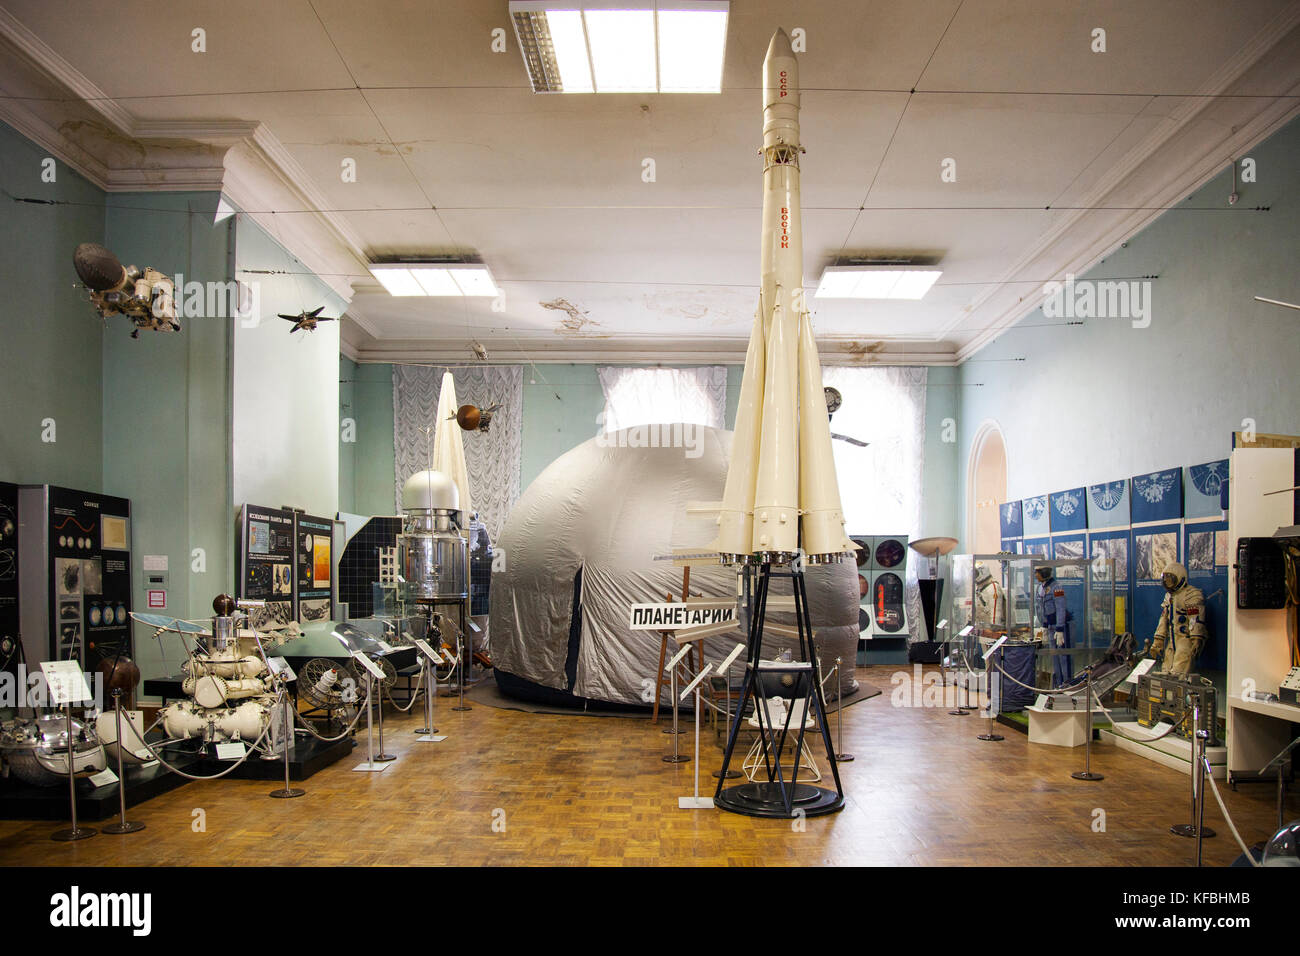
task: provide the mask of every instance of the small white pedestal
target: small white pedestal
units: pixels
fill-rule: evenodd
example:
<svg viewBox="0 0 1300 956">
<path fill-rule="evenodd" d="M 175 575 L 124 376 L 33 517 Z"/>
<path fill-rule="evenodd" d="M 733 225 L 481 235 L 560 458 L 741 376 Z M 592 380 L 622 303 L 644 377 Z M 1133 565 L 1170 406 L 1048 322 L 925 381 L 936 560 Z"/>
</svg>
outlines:
<svg viewBox="0 0 1300 956">
<path fill-rule="evenodd" d="M 1079 747 L 1087 743 L 1089 716 L 1085 710 L 1051 710 L 1034 706 L 1025 708 L 1028 714 L 1029 738 L 1030 743 L 1064 747 Z"/>
</svg>

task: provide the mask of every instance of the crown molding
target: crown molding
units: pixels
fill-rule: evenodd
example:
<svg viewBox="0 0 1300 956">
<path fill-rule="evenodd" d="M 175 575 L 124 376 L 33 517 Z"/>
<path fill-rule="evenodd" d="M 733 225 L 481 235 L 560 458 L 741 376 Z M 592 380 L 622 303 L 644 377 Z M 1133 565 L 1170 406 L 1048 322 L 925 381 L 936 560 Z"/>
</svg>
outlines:
<svg viewBox="0 0 1300 956">
<path fill-rule="evenodd" d="M 958 336 L 961 325 L 970 321 L 981 330 L 957 350 L 958 362 L 964 362 L 1041 305 L 1037 291 L 1027 295 L 1015 291 L 1025 278 L 1084 274 L 1112 251 L 1205 184 L 1232 161 L 1300 114 L 1300 107 L 1293 98 L 1300 89 L 1300 3 L 1293 3 L 1266 25 L 1189 100 L 1178 107 L 1135 146 L 1086 193 L 1069 203 L 1082 208 L 1069 211 L 1005 272 L 1000 281 L 978 296 L 969 312 L 944 328 L 939 336 Z M 1277 88 L 1285 92 L 1256 98 L 1224 99 L 1224 94 Z"/>
</svg>

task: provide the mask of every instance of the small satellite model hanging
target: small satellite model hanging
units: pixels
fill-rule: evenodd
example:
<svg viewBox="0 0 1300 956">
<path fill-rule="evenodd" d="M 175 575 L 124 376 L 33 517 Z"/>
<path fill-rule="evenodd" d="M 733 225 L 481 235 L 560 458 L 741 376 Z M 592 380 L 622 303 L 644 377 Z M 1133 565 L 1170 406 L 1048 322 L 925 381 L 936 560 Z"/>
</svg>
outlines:
<svg viewBox="0 0 1300 956">
<path fill-rule="evenodd" d="M 494 412 L 503 406 L 500 402 L 484 408 L 471 404 L 460 405 L 453 416 L 448 416 L 448 420 L 455 419 L 463 431 L 488 431 Z"/>
<path fill-rule="evenodd" d="M 105 321 L 111 314 L 121 314 L 131 319 L 135 327 L 130 335 L 137 339 L 141 330 L 164 331 L 179 331 L 181 327 L 176 314 L 173 280 L 151 266 L 141 270 L 135 266 L 124 267 L 116 255 L 101 245 L 93 243 L 81 243 L 74 252 L 74 268 L 90 294 L 90 300 Z"/>
<path fill-rule="evenodd" d="M 825 396 L 828 412 L 828 421 L 832 418 L 834 413 L 841 407 L 843 400 L 839 390 L 831 386 L 825 386 L 823 390 Z M 839 440 L 858 447 L 868 447 L 869 443 L 853 437 L 834 432 L 829 433 L 833 440 Z"/>
<path fill-rule="evenodd" d="M 316 330 L 320 322 L 336 321 L 335 317 L 323 317 L 319 315 L 325 307 L 323 306 L 309 312 L 305 310 L 296 315 L 278 314 L 279 317 L 295 324 L 290 330 L 290 334 L 300 330 L 310 332 Z"/>
</svg>

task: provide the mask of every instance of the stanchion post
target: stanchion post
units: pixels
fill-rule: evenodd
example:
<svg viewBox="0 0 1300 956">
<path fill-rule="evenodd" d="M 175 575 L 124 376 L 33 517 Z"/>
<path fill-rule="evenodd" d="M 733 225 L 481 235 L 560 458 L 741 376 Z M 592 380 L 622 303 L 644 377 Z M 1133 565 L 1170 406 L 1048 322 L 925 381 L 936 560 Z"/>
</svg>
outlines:
<svg viewBox="0 0 1300 956">
<path fill-rule="evenodd" d="M 994 722 L 993 697 L 992 690 L 992 659 L 991 655 L 986 655 L 986 683 L 987 709 L 989 724 L 989 728 L 986 733 L 977 735 L 977 739 L 985 741 L 1001 741 L 1005 739 L 1002 735 L 995 733 L 993 728 Z"/>
<path fill-rule="evenodd" d="M 1092 708 L 1092 675 L 1090 670 L 1086 677 L 1085 693 L 1087 697 L 1086 706 L 1086 716 L 1085 767 L 1084 771 L 1071 773 L 1073 779 L 1085 781 L 1099 781 L 1104 779 L 1103 775 L 1092 772 L 1090 760 L 1093 731 Z"/>
<path fill-rule="evenodd" d="M 366 675 L 367 741 L 368 758 L 366 762 L 353 768 L 355 772 L 380 772 L 386 770 L 388 765 L 384 763 L 376 763 L 373 744 L 373 729 L 372 712 L 374 679 L 369 670 L 363 667 Z"/>
<path fill-rule="evenodd" d="M 855 759 L 854 754 L 845 752 L 843 746 L 843 723 L 842 716 L 843 712 L 842 695 L 843 683 L 840 672 L 842 664 L 842 658 L 837 657 L 833 672 L 836 681 L 837 697 L 837 748 L 838 752 L 835 756 L 838 762 L 849 762 Z"/>
<path fill-rule="evenodd" d="M 1199 769 L 1195 766 L 1199 740 L 1199 706 L 1194 706 L 1192 712 L 1193 730 L 1192 741 L 1192 756 L 1193 764 L 1190 768 L 1191 798 L 1190 823 L 1171 825 L 1170 832 L 1175 835 L 1197 839 L 1210 838 L 1216 835 L 1215 831 L 1198 825 L 1200 792 L 1204 785 L 1198 786 Z M 1199 845 L 1197 852 L 1199 857 Z"/>
<path fill-rule="evenodd" d="M 293 788 L 290 784 L 290 751 L 293 740 L 294 729 L 291 712 L 289 696 L 283 675 L 281 675 L 281 682 L 283 706 L 284 734 L 283 744 L 284 750 L 283 762 L 284 776 L 284 787 L 270 792 L 269 797 L 280 799 L 286 799 L 304 796 L 306 792 L 303 788 Z"/>
<path fill-rule="evenodd" d="M 677 675 L 677 666 L 691 645 L 687 645 L 680 650 L 669 663 L 671 693 L 673 700 L 673 708 L 671 734 L 673 738 L 673 753 L 662 757 L 664 762 L 676 764 L 690 760 L 688 756 L 679 754 L 678 741 L 680 732 L 678 718 Z"/>
<path fill-rule="evenodd" d="M 51 835 L 51 839 L 60 842 L 70 842 L 92 837 L 99 831 L 92 828 L 79 826 L 77 815 L 77 804 L 75 788 L 75 741 L 72 724 L 71 704 L 66 705 L 68 757 L 68 774 L 71 812 L 71 827 L 60 830 Z"/>
<path fill-rule="evenodd" d="M 114 702 L 117 755 L 117 769 L 119 796 L 119 822 L 105 826 L 102 832 L 113 835 L 137 832 L 145 829 L 145 823 L 126 821 L 125 781 L 122 752 L 123 744 L 121 712 L 121 702 L 122 690 L 115 687 L 112 691 Z"/>
</svg>

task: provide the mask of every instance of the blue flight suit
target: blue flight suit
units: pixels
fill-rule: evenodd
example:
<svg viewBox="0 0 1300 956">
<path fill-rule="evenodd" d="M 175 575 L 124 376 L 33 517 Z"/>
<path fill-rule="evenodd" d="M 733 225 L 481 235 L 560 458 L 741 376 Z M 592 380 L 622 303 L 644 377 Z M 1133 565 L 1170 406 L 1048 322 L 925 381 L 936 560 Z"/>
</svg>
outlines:
<svg viewBox="0 0 1300 956">
<path fill-rule="evenodd" d="M 1072 616 L 1067 608 L 1065 590 L 1054 577 L 1044 583 L 1040 582 L 1036 594 L 1039 618 L 1048 632 L 1047 645 L 1048 649 L 1063 650 L 1071 647 Z M 1067 654 L 1053 654 L 1053 687 L 1059 687 L 1072 680 L 1072 656 Z M 1058 642 L 1058 635 L 1063 635 L 1063 642 Z"/>
</svg>

